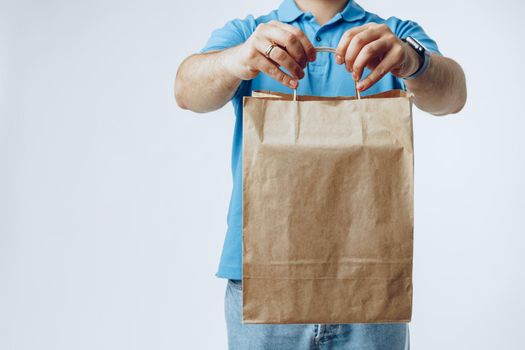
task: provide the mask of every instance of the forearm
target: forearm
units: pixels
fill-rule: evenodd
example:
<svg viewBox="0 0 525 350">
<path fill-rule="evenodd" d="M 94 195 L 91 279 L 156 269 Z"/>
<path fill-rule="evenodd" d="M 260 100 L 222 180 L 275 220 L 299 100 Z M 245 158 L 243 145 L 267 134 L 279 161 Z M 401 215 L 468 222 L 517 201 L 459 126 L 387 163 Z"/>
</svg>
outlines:
<svg viewBox="0 0 525 350">
<path fill-rule="evenodd" d="M 212 111 L 220 108 L 226 104 L 233 96 L 241 81 L 226 69 L 225 64 L 231 54 L 235 54 L 236 47 L 224 50 L 189 56 L 181 65 L 178 70 L 175 83 L 175 97 L 178 105 L 182 108 L 201 113 Z"/>
<path fill-rule="evenodd" d="M 426 72 L 416 79 L 404 81 L 408 90 L 414 94 L 414 103 L 419 108 L 434 115 L 444 115 L 459 112 L 465 104 L 467 96 L 465 76 L 461 66 L 452 59 L 437 55 L 432 55 L 429 67 Z"/>
</svg>

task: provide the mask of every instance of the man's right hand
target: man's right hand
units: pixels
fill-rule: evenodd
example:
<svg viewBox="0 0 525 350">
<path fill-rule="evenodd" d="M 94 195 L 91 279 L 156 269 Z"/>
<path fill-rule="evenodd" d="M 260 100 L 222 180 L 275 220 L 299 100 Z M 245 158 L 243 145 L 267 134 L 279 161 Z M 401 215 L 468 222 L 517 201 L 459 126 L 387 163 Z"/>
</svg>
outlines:
<svg viewBox="0 0 525 350">
<path fill-rule="evenodd" d="M 223 65 L 230 74 L 241 80 L 250 80 L 256 77 L 259 72 L 263 72 L 280 83 L 293 89 L 298 86 L 298 80 L 304 77 L 304 69 L 309 61 L 314 61 L 316 54 L 315 48 L 307 37 L 299 28 L 276 21 L 259 24 L 253 34 L 242 44 L 229 51 L 229 54 L 223 57 Z M 272 43 L 276 46 L 271 50 L 269 57 L 266 57 L 265 52 Z M 280 67 L 286 69 L 289 74 L 285 73 Z"/>
<path fill-rule="evenodd" d="M 233 97 L 242 80 L 250 80 L 255 78 L 259 73 L 263 72 L 280 83 L 292 89 L 297 88 L 299 79 L 304 78 L 304 69 L 309 61 L 315 60 L 316 53 L 315 48 L 303 32 L 296 27 L 276 21 L 272 21 L 267 23 L 258 25 L 253 34 L 243 43 L 237 46 L 218 51 L 192 55 L 185 59 L 178 70 L 175 85 L 175 97 L 179 107 L 197 112 L 207 112 L 220 108 Z M 275 45 L 268 58 L 265 53 L 271 44 Z"/>
</svg>

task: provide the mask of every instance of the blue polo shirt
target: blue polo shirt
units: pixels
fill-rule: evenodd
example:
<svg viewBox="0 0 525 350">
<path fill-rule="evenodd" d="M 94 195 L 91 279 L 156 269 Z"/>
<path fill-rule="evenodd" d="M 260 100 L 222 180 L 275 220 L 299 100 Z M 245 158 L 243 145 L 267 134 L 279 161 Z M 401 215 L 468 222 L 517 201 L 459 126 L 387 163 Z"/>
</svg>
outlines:
<svg viewBox="0 0 525 350">
<path fill-rule="evenodd" d="M 398 37 L 402 38 L 410 35 L 420 41 L 429 50 L 439 54 L 437 45 L 416 22 L 392 17 L 384 19 L 375 14 L 367 12 L 352 0 L 348 1 L 346 7 L 321 27 L 310 12 L 303 12 L 298 8 L 293 0 L 285 0 L 278 9 L 257 18 L 250 15 L 243 19 L 237 19 L 230 21 L 223 27 L 212 32 L 211 36 L 201 52 L 226 49 L 240 44 L 247 40 L 259 24 L 275 20 L 298 27 L 304 32 L 314 46 L 337 47 L 343 33 L 349 29 L 371 22 L 386 24 Z M 243 117 L 242 104 L 243 96 L 250 96 L 253 90 L 268 90 L 285 93 L 292 93 L 290 89 L 278 83 L 262 72 L 257 77 L 252 80 L 242 82 L 232 99 L 236 119 L 233 139 L 231 163 L 233 178 L 233 187 L 228 211 L 227 222 L 228 227 L 216 276 L 221 278 L 242 279 L 242 129 Z M 350 73 L 346 71 L 344 65 L 337 65 L 332 53 L 317 53 L 316 60 L 307 65 L 304 78 L 300 80 L 297 93 L 301 95 L 332 96 L 355 96 L 354 83 Z M 369 89 L 362 93 L 363 96 L 393 89 L 406 89 L 403 81 L 389 73 Z M 371 72 L 365 69 L 364 77 Z"/>
</svg>

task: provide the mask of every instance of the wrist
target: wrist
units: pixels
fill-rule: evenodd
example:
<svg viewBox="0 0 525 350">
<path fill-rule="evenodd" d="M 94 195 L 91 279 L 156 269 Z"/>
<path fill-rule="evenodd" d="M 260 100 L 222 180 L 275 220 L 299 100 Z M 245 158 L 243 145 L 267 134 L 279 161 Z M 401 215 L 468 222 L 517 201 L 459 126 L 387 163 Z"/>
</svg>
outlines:
<svg viewBox="0 0 525 350">
<path fill-rule="evenodd" d="M 414 53 L 418 56 L 418 68 L 414 72 L 407 76 L 403 76 L 403 80 L 411 80 L 417 78 L 426 72 L 429 66 L 430 62 L 430 51 L 427 50 L 423 44 L 416 39 L 410 36 L 406 36 L 408 37 L 401 39 L 408 47 Z"/>
<path fill-rule="evenodd" d="M 423 58 L 414 51 L 411 47 L 406 44 L 404 45 L 407 45 L 407 50 L 409 50 L 411 58 L 412 66 L 411 64 L 411 69 L 407 75 L 404 77 L 409 77 L 415 74 L 422 66 L 424 62 Z"/>
<path fill-rule="evenodd" d="M 218 62 L 219 64 L 219 69 L 226 73 L 234 78 L 240 79 L 239 75 L 237 71 L 239 67 L 235 60 L 239 55 L 238 50 L 242 44 L 241 45 L 234 47 L 225 50 L 221 52 Z"/>
<path fill-rule="evenodd" d="M 214 81 L 220 81 L 220 84 L 233 94 L 237 88 L 238 88 L 242 80 L 238 75 L 235 69 L 238 69 L 238 65 L 235 60 L 238 55 L 236 53 L 237 47 L 233 47 L 228 49 L 221 51 L 217 57 L 213 77 Z"/>
<path fill-rule="evenodd" d="M 416 53 L 414 49 L 411 48 L 408 44 L 403 42 L 403 45 L 406 53 L 405 58 L 405 62 L 403 71 L 399 75 L 400 78 L 405 79 L 413 75 L 420 69 L 424 62 L 422 57 Z"/>
</svg>

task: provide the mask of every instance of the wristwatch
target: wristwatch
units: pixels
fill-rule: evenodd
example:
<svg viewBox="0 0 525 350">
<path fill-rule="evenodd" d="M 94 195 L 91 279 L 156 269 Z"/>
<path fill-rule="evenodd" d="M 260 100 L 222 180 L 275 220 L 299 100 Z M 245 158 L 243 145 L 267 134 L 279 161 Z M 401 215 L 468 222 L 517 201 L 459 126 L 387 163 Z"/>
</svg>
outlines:
<svg viewBox="0 0 525 350">
<path fill-rule="evenodd" d="M 402 79 L 409 80 L 414 79 L 418 77 L 424 73 L 427 69 L 430 63 L 430 58 L 431 52 L 420 42 L 416 39 L 408 35 L 407 37 L 400 39 L 404 42 L 408 44 L 411 48 L 415 50 L 418 55 L 421 59 L 421 63 L 419 67 L 416 72 L 409 76 Z"/>
</svg>

